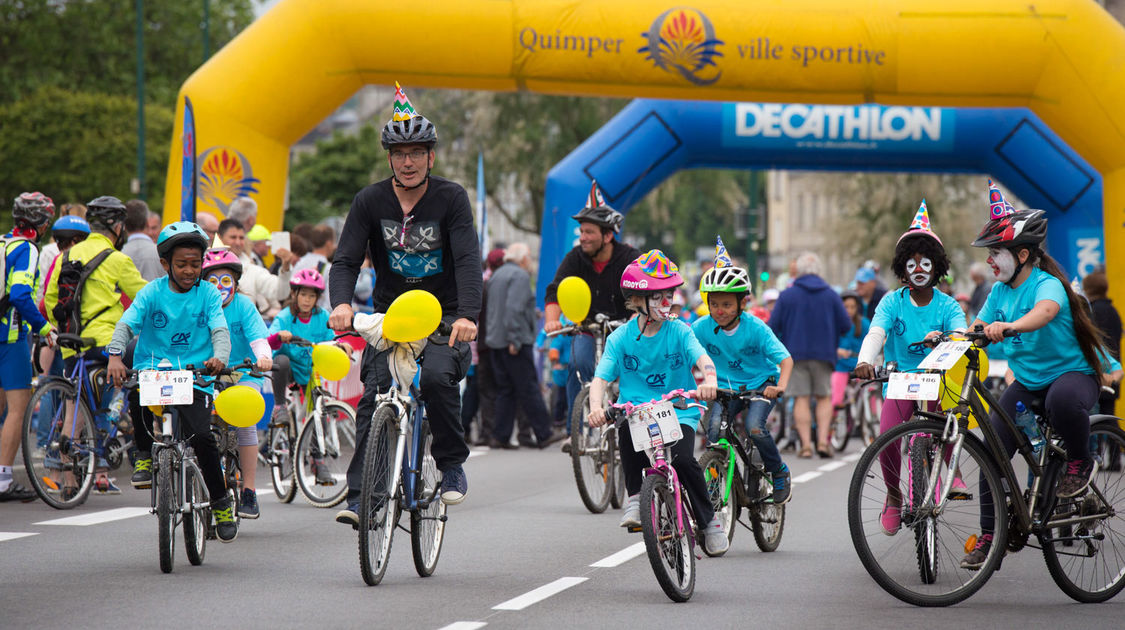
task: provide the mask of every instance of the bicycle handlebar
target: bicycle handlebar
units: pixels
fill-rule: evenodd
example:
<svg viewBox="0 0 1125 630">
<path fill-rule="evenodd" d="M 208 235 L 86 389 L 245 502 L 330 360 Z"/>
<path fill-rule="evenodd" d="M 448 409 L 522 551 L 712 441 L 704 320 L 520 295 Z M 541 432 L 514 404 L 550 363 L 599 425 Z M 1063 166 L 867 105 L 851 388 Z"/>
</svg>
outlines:
<svg viewBox="0 0 1125 630">
<path fill-rule="evenodd" d="M 731 389 L 717 388 L 716 400 L 731 400 L 735 399 L 760 400 L 770 400 L 765 396 L 764 389 L 748 390 L 743 387 L 737 390 Z"/>
<path fill-rule="evenodd" d="M 608 333 L 624 324 L 628 320 L 610 320 L 608 316 L 599 312 L 594 316 L 593 321 L 587 323 L 571 324 L 563 327 L 556 331 L 546 333 L 547 338 L 551 338 L 563 335 L 574 335 L 586 332 L 593 334 L 601 332 L 603 329 Z"/>
</svg>

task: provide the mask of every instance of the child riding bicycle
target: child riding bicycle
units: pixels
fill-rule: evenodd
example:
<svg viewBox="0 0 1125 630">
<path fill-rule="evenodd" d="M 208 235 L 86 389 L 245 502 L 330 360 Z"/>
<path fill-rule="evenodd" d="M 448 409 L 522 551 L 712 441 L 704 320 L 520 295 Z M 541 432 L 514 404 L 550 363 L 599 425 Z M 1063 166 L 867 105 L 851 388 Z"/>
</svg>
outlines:
<svg viewBox="0 0 1125 630">
<path fill-rule="evenodd" d="M 604 407 L 606 389 L 611 381 L 619 381 L 619 403 L 647 403 L 674 389 L 694 390 L 696 384 L 691 371 L 693 364 L 704 373 L 704 382 L 698 389 L 700 400 L 714 399 L 717 387 L 715 366 L 687 324 L 671 317 L 674 289 L 684 283 L 677 267 L 661 250 L 651 250 L 627 265 L 619 283 L 628 308 L 638 314 L 610 335 L 591 382 L 589 424 L 594 427 L 603 426 L 608 419 Z M 724 552 L 730 546 L 724 527 L 712 508 L 701 467 L 694 456 L 693 450 L 700 413 L 695 407 L 677 411 L 684 437 L 672 446 L 672 465 L 689 496 L 697 521 L 704 531 L 707 550 L 715 555 Z M 645 454 L 634 451 L 627 429 L 619 433 L 619 448 L 628 496 L 621 527 L 637 527 L 641 526 L 639 497 L 646 460 Z"/>
</svg>

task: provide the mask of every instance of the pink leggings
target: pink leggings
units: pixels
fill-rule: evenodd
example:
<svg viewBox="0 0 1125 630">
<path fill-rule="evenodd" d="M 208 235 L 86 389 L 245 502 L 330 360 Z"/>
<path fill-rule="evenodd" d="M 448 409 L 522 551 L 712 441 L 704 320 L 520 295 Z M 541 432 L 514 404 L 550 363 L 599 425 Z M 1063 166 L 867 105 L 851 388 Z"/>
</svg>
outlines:
<svg viewBox="0 0 1125 630">
<path fill-rule="evenodd" d="M 833 407 L 840 407 L 843 403 L 849 379 L 849 372 L 834 371 L 831 376 L 831 399 Z"/>
<path fill-rule="evenodd" d="M 894 427 L 906 422 L 912 415 L 917 407 L 915 401 L 889 399 L 884 401 L 880 418 L 880 434 L 884 433 Z M 899 486 L 899 472 L 901 464 L 901 456 L 900 449 L 897 443 L 884 448 L 879 455 L 885 483 L 890 488 Z M 925 401 L 926 411 L 938 412 L 938 401 Z"/>
</svg>

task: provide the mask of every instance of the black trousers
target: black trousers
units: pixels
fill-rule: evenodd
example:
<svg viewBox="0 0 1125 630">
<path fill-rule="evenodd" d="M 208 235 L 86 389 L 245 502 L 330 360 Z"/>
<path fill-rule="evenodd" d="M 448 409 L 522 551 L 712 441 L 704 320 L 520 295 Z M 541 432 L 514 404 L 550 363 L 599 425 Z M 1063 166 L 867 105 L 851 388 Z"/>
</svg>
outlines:
<svg viewBox="0 0 1125 630">
<path fill-rule="evenodd" d="M 702 469 L 694 455 L 695 431 L 682 423 L 683 438 L 671 446 L 672 463 L 680 482 L 690 499 L 696 520 L 700 528 L 705 528 L 713 518 L 714 512 L 707 491 Z M 627 424 L 623 424 L 618 432 L 619 448 L 627 493 L 631 496 L 639 493 L 642 486 L 644 469 L 651 465 L 645 452 L 636 452 L 633 447 Z"/>
<path fill-rule="evenodd" d="M 211 406 L 211 396 L 195 389 L 193 403 L 189 406 L 177 406 L 181 433 L 189 439 L 198 461 L 205 482 L 212 501 L 225 498 L 226 488 L 221 469 L 218 447 L 210 428 Z M 151 432 L 157 419 L 149 409 L 140 405 L 138 390 L 133 390 L 130 395 L 130 414 L 134 423 L 135 444 L 139 453 L 151 454 L 153 442 Z"/>
<path fill-rule="evenodd" d="M 510 441 L 513 424 L 515 420 L 517 405 L 523 409 L 540 443 L 548 439 L 552 432 L 550 416 L 539 388 L 538 378 L 530 345 L 523 345 L 516 355 L 511 355 L 506 349 L 492 350 L 492 363 L 494 383 L 496 388 L 495 409 L 496 414 L 493 437 L 502 442 Z"/>
<path fill-rule="evenodd" d="M 468 459 L 469 449 L 465 441 L 460 415 L 461 402 L 459 384 L 467 372 L 471 361 L 469 344 L 458 341 L 452 348 L 445 344 L 428 343 L 423 351 L 420 374 L 421 400 L 424 404 L 433 438 L 431 451 L 440 472 L 462 465 Z M 348 486 L 348 503 L 358 501 L 362 484 L 362 471 L 367 438 L 375 408 L 375 396 L 390 389 L 392 381 L 388 365 L 390 350 L 377 351 L 369 345 L 364 351 L 361 374 L 364 384 L 364 392 L 357 408 L 357 446 L 347 472 Z"/>
</svg>

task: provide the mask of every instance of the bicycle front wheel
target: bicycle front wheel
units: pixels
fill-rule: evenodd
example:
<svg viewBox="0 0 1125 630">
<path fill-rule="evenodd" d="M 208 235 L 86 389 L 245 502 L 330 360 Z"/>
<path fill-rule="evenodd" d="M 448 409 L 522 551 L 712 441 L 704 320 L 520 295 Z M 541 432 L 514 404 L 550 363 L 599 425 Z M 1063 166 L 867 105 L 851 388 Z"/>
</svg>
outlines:
<svg viewBox="0 0 1125 630">
<path fill-rule="evenodd" d="M 699 460 L 711 503 L 715 514 L 719 515 L 728 537 L 728 542 L 733 540 L 735 527 L 741 507 L 736 492 L 733 488 L 733 480 L 728 477 L 730 452 L 726 449 L 720 447 L 707 450 Z M 703 551 L 709 555 L 724 555 L 722 554 L 709 554 L 705 547 Z"/>
<path fill-rule="evenodd" d="M 648 557 L 658 582 L 666 595 L 675 602 L 686 602 L 693 595 L 695 580 L 695 559 L 690 521 L 692 517 L 685 504 L 677 506 L 674 493 L 666 478 L 659 474 L 650 474 L 644 480 L 640 494 L 640 512 L 643 537 Z M 677 523 L 678 508 L 682 510 L 683 528 L 679 531 Z"/>
<path fill-rule="evenodd" d="M 435 571 L 443 541 L 446 516 L 446 506 L 440 499 L 441 475 L 437 469 L 436 462 L 430 451 L 433 440 L 428 420 L 423 420 L 420 430 L 421 434 L 421 466 L 415 482 L 415 497 L 419 504 L 419 508 L 411 512 L 411 534 L 412 552 L 415 568 L 420 577 L 429 577 Z"/>
<path fill-rule="evenodd" d="M 22 449 L 24 465 L 32 487 L 44 502 L 56 509 L 71 509 L 85 502 L 92 488 L 97 456 L 97 434 L 92 413 L 85 401 L 78 401 L 71 384 L 57 381 L 47 381 L 34 390 L 22 420 Z"/>
<path fill-rule="evenodd" d="M 1102 515 L 1097 519 L 1069 526 L 1070 540 L 1054 542 L 1051 539 L 1063 536 L 1063 527 L 1047 530 L 1041 537 L 1043 552 L 1050 575 L 1063 592 L 1078 602 L 1097 603 L 1106 601 L 1118 594 L 1125 586 L 1125 464 L 1125 432 L 1114 423 L 1103 422 L 1092 426 L 1090 435 L 1091 453 L 1098 465 L 1098 469 L 1091 479 L 1089 490 L 1083 495 L 1068 499 L 1058 499 L 1052 518 Z"/>
<path fill-rule="evenodd" d="M 625 485 L 624 471 L 620 461 L 618 450 L 615 448 L 611 448 L 609 453 L 611 474 L 613 481 L 611 489 L 610 505 L 615 509 L 619 509 L 623 506 L 627 499 L 627 491 Z M 617 444 L 616 429 L 611 429 L 612 433 L 607 437 L 608 441 L 611 446 Z"/>
<path fill-rule="evenodd" d="M 186 514 L 183 523 L 184 542 L 187 556 L 191 565 L 200 566 L 204 560 L 208 525 L 210 524 L 211 514 L 209 506 L 204 504 L 207 499 L 207 494 L 201 473 L 196 469 L 189 468 L 189 479 L 186 485 L 187 493 L 184 501 L 190 506 L 190 513 Z"/>
<path fill-rule="evenodd" d="M 156 465 L 157 503 L 159 560 L 161 571 L 168 574 L 173 570 L 176 520 L 177 508 L 175 498 L 175 491 L 178 475 L 174 469 L 173 454 L 171 449 L 162 449 L 158 455 Z"/>
<path fill-rule="evenodd" d="M 835 452 L 844 452 L 855 425 L 848 406 L 844 405 L 835 409 L 830 428 L 829 441 Z"/>
<path fill-rule="evenodd" d="M 378 584 L 386 572 L 393 535 L 398 516 L 397 492 L 397 479 L 394 468 L 396 454 L 404 448 L 404 441 L 398 433 L 397 416 L 391 407 L 379 407 L 373 416 L 364 457 L 359 516 L 359 557 L 362 576 L 366 584 L 373 586 Z"/>
<path fill-rule="evenodd" d="M 271 480 L 275 494 L 282 503 L 290 503 L 295 498 L 297 487 L 294 477 L 294 468 L 292 458 L 294 443 L 290 436 L 295 434 L 291 424 L 287 426 L 271 426 L 269 430 L 269 441 L 268 462 L 271 472 Z"/>
<path fill-rule="evenodd" d="M 609 429 L 605 426 L 595 428 L 590 426 L 586 419 L 589 412 L 589 387 L 585 385 L 576 398 L 573 408 L 571 424 L 571 455 L 574 474 L 580 497 L 585 507 L 591 512 L 597 514 L 605 511 L 610 501 L 612 479 L 611 470 L 612 453 L 616 451 L 617 445 L 609 442 Z"/>
<path fill-rule="evenodd" d="M 853 473 L 848 496 L 848 519 L 853 545 L 866 570 L 879 585 L 896 598 L 917 606 L 947 606 L 962 601 L 981 588 L 1000 564 L 1007 541 L 1008 517 L 1000 473 L 983 443 L 975 435 L 966 432 L 959 452 L 949 453 L 951 445 L 942 439 L 944 423 L 913 419 L 884 433 L 864 452 Z M 961 557 L 972 549 L 984 522 L 990 523 L 995 537 L 979 571 L 960 568 Z M 957 458 L 959 477 L 966 488 L 936 505 L 947 477 L 950 456 Z M 928 485 L 930 468 L 918 471 L 919 461 L 937 468 L 939 482 L 933 490 Z"/>
<path fill-rule="evenodd" d="M 320 452 L 316 431 L 317 417 L 312 417 L 304 424 L 299 435 L 294 463 L 296 481 L 307 501 L 316 507 L 330 508 L 343 501 L 347 493 L 346 472 L 355 450 L 356 430 L 354 411 L 345 404 L 326 403 L 320 420 L 323 431 L 324 453 Z"/>
<path fill-rule="evenodd" d="M 773 504 L 772 497 L 773 488 L 771 480 L 757 467 L 753 467 L 747 473 L 748 501 L 749 505 L 748 510 L 755 542 L 759 549 L 764 552 L 773 552 L 778 548 L 784 529 L 786 505 Z"/>
</svg>

